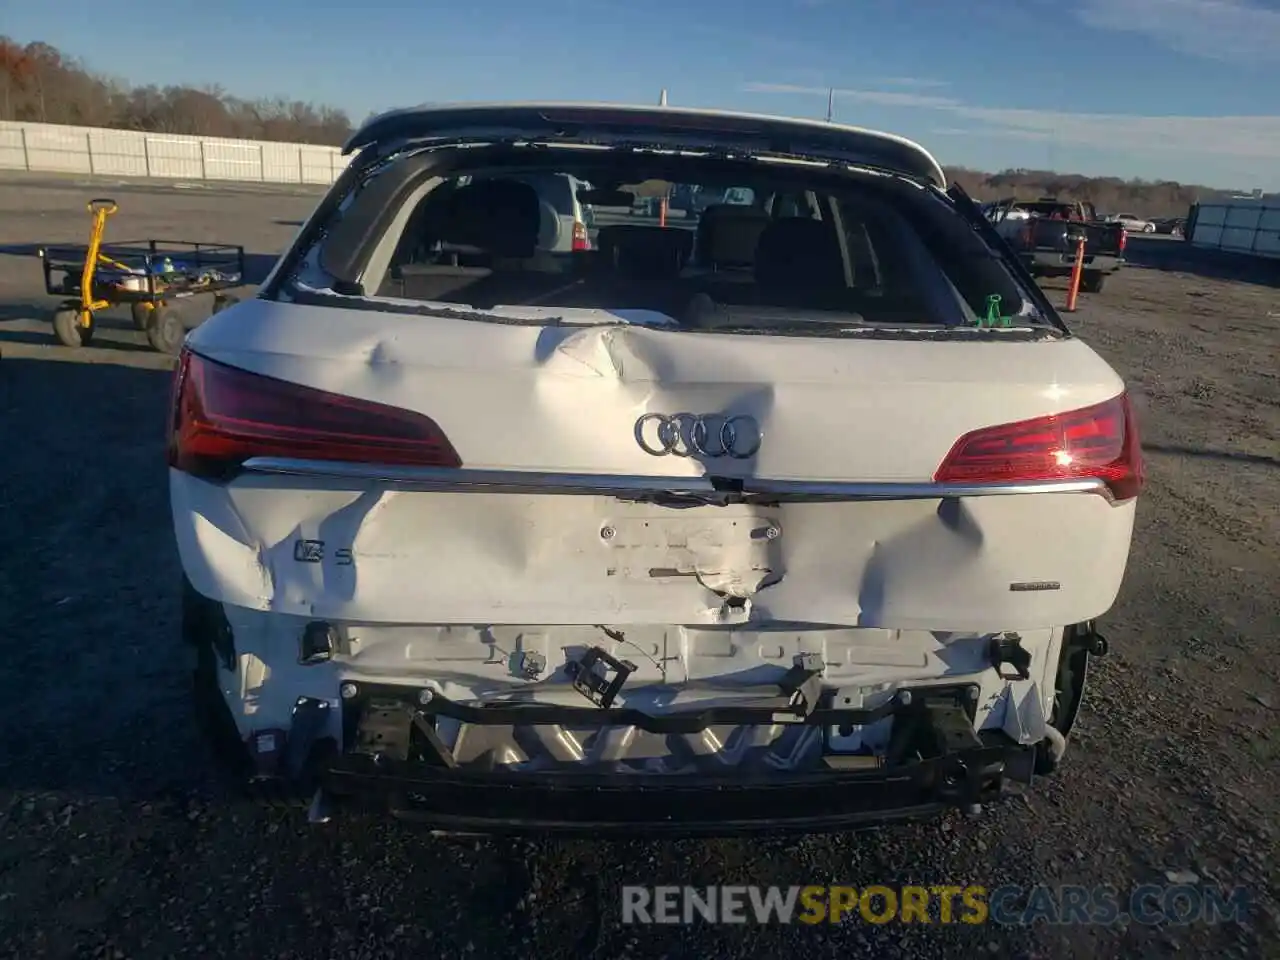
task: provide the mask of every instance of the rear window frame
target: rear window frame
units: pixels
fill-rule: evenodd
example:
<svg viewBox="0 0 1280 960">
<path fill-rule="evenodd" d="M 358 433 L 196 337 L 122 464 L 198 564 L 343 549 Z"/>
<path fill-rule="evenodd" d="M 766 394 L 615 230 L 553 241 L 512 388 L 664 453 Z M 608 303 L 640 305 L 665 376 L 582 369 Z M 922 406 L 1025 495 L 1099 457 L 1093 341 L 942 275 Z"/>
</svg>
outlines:
<svg viewBox="0 0 1280 960">
<path fill-rule="evenodd" d="M 809 194 L 816 192 L 870 198 L 904 214 L 910 230 L 924 243 L 920 223 L 948 219 L 953 238 L 969 234 L 967 252 L 976 264 L 985 261 L 1003 275 L 1005 287 L 1018 292 L 1018 308 L 1031 322 L 1053 327 L 1062 335 L 1071 335 L 1055 311 L 1048 313 L 1007 262 L 1008 252 L 993 249 L 949 198 L 945 214 L 934 203 L 946 197 L 938 187 L 899 177 L 837 165 L 767 162 L 749 158 L 714 158 L 616 150 L 600 151 L 547 146 L 475 145 L 463 147 L 418 147 L 380 160 L 372 171 L 361 155 L 345 170 L 305 229 L 260 294 L 268 299 L 293 298 L 304 292 L 298 285 L 298 268 L 304 261 L 319 265 L 334 283 L 315 285 L 304 282 L 309 299 L 329 288 L 335 305 L 358 295 L 394 311 L 403 307 L 402 301 L 378 297 L 352 280 L 353 267 L 361 278 L 373 248 L 389 226 L 406 197 L 431 177 L 500 175 L 504 171 L 526 175 L 565 174 L 564 166 L 572 167 L 571 178 L 598 183 L 617 179 L 620 172 L 675 182 L 742 186 L 744 182 L 768 181 L 767 200 L 780 193 Z M 940 273 L 965 310 L 976 306 L 961 294 L 945 262 L 936 257 L 933 244 L 925 244 L 934 270 Z M 360 198 L 381 193 L 385 199 L 380 209 L 360 211 Z M 333 244 L 345 238 L 348 256 L 333 256 Z M 472 307 L 458 303 L 463 313 Z"/>
</svg>

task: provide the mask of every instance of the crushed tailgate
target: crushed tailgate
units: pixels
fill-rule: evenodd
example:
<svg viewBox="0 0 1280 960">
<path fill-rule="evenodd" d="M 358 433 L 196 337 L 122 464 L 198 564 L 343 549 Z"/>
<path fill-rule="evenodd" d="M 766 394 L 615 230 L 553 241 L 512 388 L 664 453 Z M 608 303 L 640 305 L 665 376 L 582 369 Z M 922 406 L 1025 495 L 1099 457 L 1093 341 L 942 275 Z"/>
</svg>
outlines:
<svg viewBox="0 0 1280 960">
<path fill-rule="evenodd" d="M 712 623 L 763 620 L 946 630 L 1014 629 L 1083 621 L 1111 606 L 1123 575 L 1134 505 L 1080 488 L 991 491 L 932 485 L 932 475 L 960 436 L 979 427 L 1096 404 L 1120 392 L 1119 380 L 1079 341 L 968 344 L 684 335 L 640 328 L 594 327 L 548 335 L 547 329 L 429 318 L 347 314 L 263 301 L 192 343 L 227 363 L 431 416 L 462 457 L 460 470 L 404 471 L 373 464 L 259 461 L 227 483 L 172 473 L 172 492 L 182 561 L 197 591 L 239 606 L 338 619 L 413 622 L 599 623 Z M 684 411 L 718 425 L 734 415 L 754 421 L 760 443 L 748 456 L 670 454 L 642 446 L 635 427 L 644 417 Z M 284 363 L 272 346 L 276 337 L 309 347 Z"/>
</svg>

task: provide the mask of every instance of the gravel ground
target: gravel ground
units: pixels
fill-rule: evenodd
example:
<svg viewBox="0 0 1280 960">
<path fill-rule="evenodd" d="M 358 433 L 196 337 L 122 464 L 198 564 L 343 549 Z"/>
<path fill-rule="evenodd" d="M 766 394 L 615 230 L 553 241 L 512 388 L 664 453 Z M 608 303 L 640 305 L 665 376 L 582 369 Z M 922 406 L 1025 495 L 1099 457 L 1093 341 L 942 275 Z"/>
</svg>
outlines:
<svg viewBox="0 0 1280 960">
<path fill-rule="evenodd" d="M 444 841 L 392 822 L 360 816 L 319 828 L 230 800 L 210 780 L 185 702 L 188 661 L 178 637 L 178 563 L 170 532 L 161 445 L 169 366 L 126 323 L 99 329 L 96 348 L 72 352 L 52 344 L 36 261 L 0 257 L 0 519 L 0 609 L 10 651 L 0 665 L 0 954 L 18 957 L 324 957 L 475 956 L 604 957 L 840 955 L 1082 957 L 1191 954 L 1251 958 L 1276 950 L 1280 674 L 1280 379 L 1276 364 L 1280 290 L 1190 274 L 1131 268 L 1098 296 L 1085 295 L 1072 325 L 1130 379 L 1142 418 L 1150 479 L 1122 598 L 1104 625 L 1113 653 L 1099 662 L 1074 744 L 1060 773 L 969 820 L 960 817 L 851 835 L 784 841 L 557 843 Z M 623 884 L 1106 884 L 1121 892 L 1188 873 L 1204 883 L 1246 887 L 1254 906 L 1244 924 L 982 927 L 902 925 L 629 927 L 618 923 Z M 314 195 L 125 187 L 111 234 L 240 242 L 269 260 L 292 235 Z M 87 184 L 25 181 L 0 183 L 0 244 L 78 240 L 86 230 Z"/>
</svg>

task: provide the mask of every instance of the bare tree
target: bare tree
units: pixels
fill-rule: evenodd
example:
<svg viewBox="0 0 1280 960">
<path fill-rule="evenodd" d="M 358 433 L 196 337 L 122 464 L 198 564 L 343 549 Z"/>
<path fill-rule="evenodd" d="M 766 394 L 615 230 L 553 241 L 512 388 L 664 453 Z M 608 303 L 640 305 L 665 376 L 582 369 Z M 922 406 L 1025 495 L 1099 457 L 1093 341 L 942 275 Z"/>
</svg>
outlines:
<svg viewBox="0 0 1280 960">
<path fill-rule="evenodd" d="M 1192 203 L 1227 196 L 1230 192 L 1170 181 L 1123 180 L 1115 177 L 1093 177 L 1049 171 L 1010 169 L 991 174 L 960 168 L 948 168 L 946 172 L 950 180 L 960 183 L 968 193 L 981 200 L 992 200 L 1010 197 L 1033 199 L 1043 196 L 1053 196 L 1068 200 L 1091 201 L 1101 212 L 1132 212 L 1146 216 L 1185 215 Z"/>
<path fill-rule="evenodd" d="M 348 115 L 337 108 L 280 98 L 252 103 L 232 96 L 219 86 L 139 86 L 94 74 L 88 67 L 44 42 L 23 45 L 0 35 L 0 119 L 20 120 L 117 128 L 169 133 L 332 144 L 342 144 L 353 129 Z"/>
<path fill-rule="evenodd" d="M 1 119 L 16 119 L 21 99 L 26 93 L 33 79 L 34 65 L 23 48 L 7 38 L 0 37 L 0 98 Z"/>
</svg>

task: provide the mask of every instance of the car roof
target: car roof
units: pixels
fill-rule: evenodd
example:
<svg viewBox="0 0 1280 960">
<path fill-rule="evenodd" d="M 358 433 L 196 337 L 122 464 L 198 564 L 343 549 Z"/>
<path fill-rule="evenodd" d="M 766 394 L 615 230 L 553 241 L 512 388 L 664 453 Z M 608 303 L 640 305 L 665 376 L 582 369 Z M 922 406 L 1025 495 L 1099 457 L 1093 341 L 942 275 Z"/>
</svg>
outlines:
<svg viewBox="0 0 1280 960">
<path fill-rule="evenodd" d="M 715 110 L 583 102 L 437 103 L 387 112 L 368 120 L 344 144 L 344 155 L 375 144 L 421 141 L 482 141 L 528 140 L 676 149 L 709 150 L 789 156 L 858 165 L 887 170 L 945 187 L 945 175 L 936 159 L 918 143 L 896 135 L 824 121 Z"/>
</svg>

